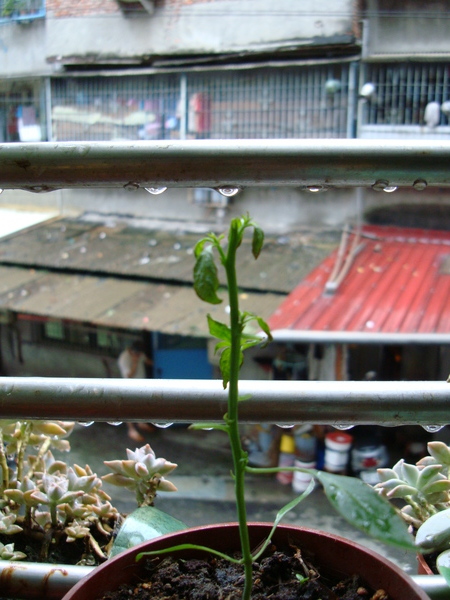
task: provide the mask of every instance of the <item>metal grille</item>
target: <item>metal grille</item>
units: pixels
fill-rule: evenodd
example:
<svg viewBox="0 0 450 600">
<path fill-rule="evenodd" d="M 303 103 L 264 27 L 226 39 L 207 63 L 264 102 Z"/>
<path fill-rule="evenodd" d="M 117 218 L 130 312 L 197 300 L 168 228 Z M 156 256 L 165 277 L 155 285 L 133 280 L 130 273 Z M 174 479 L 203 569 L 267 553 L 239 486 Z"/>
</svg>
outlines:
<svg viewBox="0 0 450 600">
<path fill-rule="evenodd" d="M 374 84 L 373 95 L 364 102 L 362 118 L 362 124 L 401 126 L 427 125 L 425 117 L 426 108 L 429 103 L 436 102 L 440 107 L 435 125 L 449 125 L 449 119 L 450 115 L 441 104 L 450 101 L 450 64 L 446 63 L 437 64 L 429 63 L 409 64 L 366 64 L 365 69 L 365 81 Z"/>
<path fill-rule="evenodd" d="M 348 87 L 349 65 L 331 64 L 278 69 L 250 70 L 206 74 L 105 77 L 58 78 L 52 81 L 52 111 L 53 139 L 60 141 L 101 140 L 236 138 L 347 138 Z"/>
<path fill-rule="evenodd" d="M 179 125 L 178 110 L 180 94 L 179 76 L 108 77 L 93 77 L 58 79 L 52 81 L 52 117 L 53 139 L 60 141 L 71 141 L 90 140 L 95 141 L 148 139 L 179 139 Z"/>
</svg>

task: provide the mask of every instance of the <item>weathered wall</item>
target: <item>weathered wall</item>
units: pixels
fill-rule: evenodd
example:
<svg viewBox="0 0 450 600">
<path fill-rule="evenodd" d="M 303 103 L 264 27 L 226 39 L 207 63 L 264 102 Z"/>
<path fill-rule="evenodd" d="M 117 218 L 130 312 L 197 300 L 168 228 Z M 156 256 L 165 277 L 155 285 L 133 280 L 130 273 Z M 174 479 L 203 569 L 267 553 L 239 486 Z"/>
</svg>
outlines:
<svg viewBox="0 0 450 600">
<path fill-rule="evenodd" d="M 448 42 L 448 33 L 450 21 L 449 6 L 446 0 L 375 0 L 367 0 L 368 17 L 363 37 L 365 43 L 363 47 L 364 57 L 402 55 L 406 57 L 426 55 L 437 57 L 439 54 L 450 55 L 450 48 Z"/>
<path fill-rule="evenodd" d="M 345 44 L 354 43 L 352 0 L 323 0 L 319 5 L 311 0 L 293 3 L 289 0 L 280 0 L 275 4 L 270 0 L 234 0 L 158 2 L 153 15 L 142 14 L 137 18 L 125 17 L 114 0 L 79 0 L 74 3 L 67 0 L 47 0 L 47 18 L 35 20 L 27 25 L 14 23 L 0 25 L 0 72 L 4 76 L 50 73 L 55 66 L 71 63 L 99 63 L 106 62 L 130 64 L 156 56 L 168 56 L 264 52 L 290 50 L 307 45 Z"/>
</svg>

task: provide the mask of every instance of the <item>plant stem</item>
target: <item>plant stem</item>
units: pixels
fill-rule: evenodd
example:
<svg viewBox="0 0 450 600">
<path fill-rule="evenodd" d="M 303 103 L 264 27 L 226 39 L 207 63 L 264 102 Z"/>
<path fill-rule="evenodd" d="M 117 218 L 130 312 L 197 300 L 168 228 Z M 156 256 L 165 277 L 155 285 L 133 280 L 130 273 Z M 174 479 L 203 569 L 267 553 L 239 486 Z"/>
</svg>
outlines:
<svg viewBox="0 0 450 600">
<path fill-rule="evenodd" d="M 230 374 L 228 388 L 228 414 L 226 419 L 229 430 L 229 437 L 233 460 L 235 480 L 235 491 L 241 548 L 245 575 L 245 582 L 242 600 L 250 600 L 252 585 L 252 566 L 253 560 L 250 545 L 245 498 L 245 472 L 247 465 L 247 458 L 242 449 L 238 421 L 238 408 L 239 398 L 238 385 L 241 360 L 241 328 L 238 298 L 238 292 L 236 270 L 236 251 L 240 241 L 240 234 L 236 226 L 231 227 L 225 267 L 227 277 L 230 312 L 231 343 L 230 350 Z"/>
</svg>

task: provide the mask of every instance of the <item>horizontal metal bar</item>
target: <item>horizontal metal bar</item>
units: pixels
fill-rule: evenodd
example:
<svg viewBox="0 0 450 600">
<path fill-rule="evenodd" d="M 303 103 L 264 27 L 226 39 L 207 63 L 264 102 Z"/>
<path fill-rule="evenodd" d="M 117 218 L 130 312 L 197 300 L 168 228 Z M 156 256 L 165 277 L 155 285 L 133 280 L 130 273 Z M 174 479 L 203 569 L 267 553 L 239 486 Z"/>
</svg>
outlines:
<svg viewBox="0 0 450 600">
<path fill-rule="evenodd" d="M 414 186 L 417 190 L 429 186 L 450 186 L 450 141 L 416 141 L 344 139 L 336 140 L 309 139 L 305 140 L 199 140 L 177 141 L 13 143 L 0 145 L 0 189 L 21 188 L 36 192 L 52 191 L 59 188 L 112 187 L 132 190 L 149 187 L 177 187 L 266 186 L 270 185 L 302 187 L 314 186 L 331 187 L 375 186 L 377 190 L 387 186 Z"/>
<path fill-rule="evenodd" d="M 450 589 L 443 576 L 437 575 L 414 575 L 412 578 L 425 592 L 430 598 L 430 600 L 450 600 Z"/>
<path fill-rule="evenodd" d="M 7 561 L 0 561 L 0 580 L 2 584 L 2 594 L 17 599 L 33 599 L 45 598 L 49 600 L 56 600 L 63 597 L 67 591 L 83 577 L 90 573 L 95 567 L 69 565 L 50 565 L 46 563 L 31 563 Z M 450 600 L 450 589 L 441 575 L 416 575 L 411 578 L 427 593 L 431 600 Z"/>
<path fill-rule="evenodd" d="M 0 381 L 0 417 L 4 419 L 66 419 L 80 421 L 137 421 L 168 422 L 221 421 L 226 409 L 227 394 L 219 380 L 146 380 L 2 377 Z M 347 426 L 359 424 L 377 424 L 391 426 L 407 424 L 422 424 L 431 428 L 449 423 L 450 385 L 444 382 L 395 381 L 391 382 L 355 381 L 275 381 L 245 380 L 240 383 L 240 393 L 251 397 L 240 405 L 241 422 L 254 423 L 264 422 L 286 424 L 307 422 Z"/>
<path fill-rule="evenodd" d="M 0 577 L 2 597 L 15 598 L 57 600 L 61 598 L 83 577 L 90 573 L 94 567 L 73 565 L 61 565 L 45 563 L 37 563 L 13 561 L 0 561 Z"/>
<path fill-rule="evenodd" d="M 321 331 L 299 330 L 282 329 L 278 330 L 272 330 L 272 335 L 275 341 L 281 342 L 302 343 L 335 344 L 396 344 L 407 345 L 411 344 L 428 345 L 446 345 L 450 344 L 450 333 L 435 334 L 431 333 L 391 333 L 373 332 L 333 331 L 325 330 Z"/>
</svg>

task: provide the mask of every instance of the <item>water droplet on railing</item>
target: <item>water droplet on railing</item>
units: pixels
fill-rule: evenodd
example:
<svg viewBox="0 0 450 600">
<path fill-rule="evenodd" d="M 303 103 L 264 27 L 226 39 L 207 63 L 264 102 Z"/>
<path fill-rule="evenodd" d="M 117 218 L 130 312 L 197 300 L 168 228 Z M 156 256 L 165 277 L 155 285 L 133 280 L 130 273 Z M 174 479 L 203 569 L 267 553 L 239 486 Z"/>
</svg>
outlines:
<svg viewBox="0 0 450 600">
<path fill-rule="evenodd" d="M 110 422 L 106 422 L 110 425 L 114 426 L 118 426 L 122 424 L 124 422 L 120 421 L 114 421 Z"/>
<path fill-rule="evenodd" d="M 423 429 L 428 432 L 431 433 L 435 433 L 443 429 L 444 425 L 423 425 Z"/>
<path fill-rule="evenodd" d="M 312 193 L 318 193 L 322 192 L 327 191 L 327 187 L 323 185 L 319 184 L 315 185 L 311 185 L 306 187 L 306 190 Z"/>
<path fill-rule="evenodd" d="M 398 188 L 397 186 L 386 186 L 383 190 L 384 192 L 389 193 L 395 192 Z"/>
<path fill-rule="evenodd" d="M 428 184 L 427 183 L 424 179 L 416 179 L 413 184 L 413 188 L 417 190 L 418 191 L 422 191 L 426 188 Z"/>
<path fill-rule="evenodd" d="M 159 428 L 167 428 L 173 425 L 173 423 L 169 422 L 164 422 L 160 423 L 153 423 L 153 425 Z"/>
<path fill-rule="evenodd" d="M 0 194 L 3 193 L 4 190 L 2 189 L 0 189 Z"/>
<path fill-rule="evenodd" d="M 79 424 L 78 425 L 85 427 L 88 427 L 94 424 L 94 421 L 85 421 L 87 422 L 82 421 L 77 423 Z"/>
<path fill-rule="evenodd" d="M 153 195 L 157 195 L 161 194 L 167 190 L 167 187 L 161 186 L 163 187 L 151 187 L 145 188 L 146 191 Z"/>
<path fill-rule="evenodd" d="M 285 429 L 291 429 L 296 425 L 292 424 L 275 424 L 279 427 Z"/>
<path fill-rule="evenodd" d="M 130 182 L 126 184 L 125 183 L 124 188 L 128 191 L 136 191 L 140 187 L 138 183 L 134 182 Z"/>
<path fill-rule="evenodd" d="M 217 192 L 218 192 L 223 196 L 228 197 L 232 197 L 234 196 L 242 189 L 236 186 L 221 186 L 217 188 L 215 188 Z"/>
<path fill-rule="evenodd" d="M 349 423 L 336 423 L 332 426 L 335 428 L 343 431 L 351 429 L 355 426 L 354 425 Z"/>
</svg>

